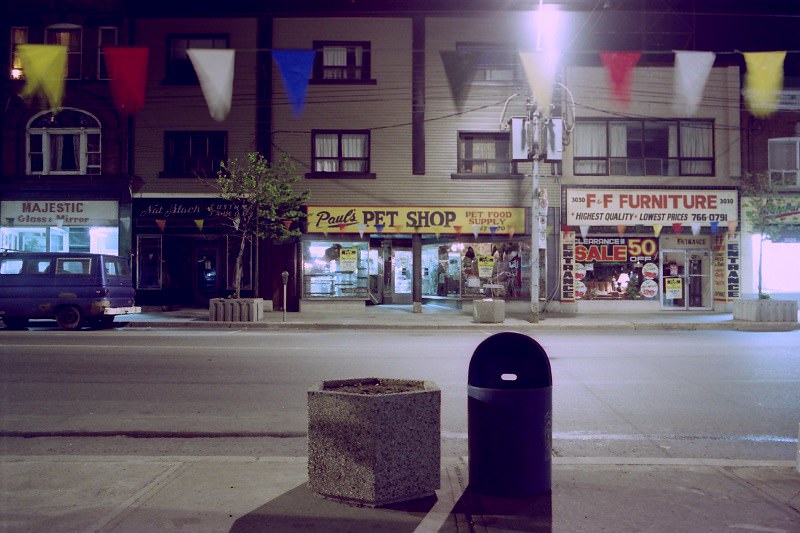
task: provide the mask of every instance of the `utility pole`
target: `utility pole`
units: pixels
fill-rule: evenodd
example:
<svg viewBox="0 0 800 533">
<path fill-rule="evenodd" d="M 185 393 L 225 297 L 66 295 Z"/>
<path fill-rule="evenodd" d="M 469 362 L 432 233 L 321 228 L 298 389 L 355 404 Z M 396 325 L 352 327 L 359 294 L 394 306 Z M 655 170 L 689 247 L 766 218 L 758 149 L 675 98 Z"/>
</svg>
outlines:
<svg viewBox="0 0 800 533">
<path fill-rule="evenodd" d="M 531 322 L 535 324 L 539 322 L 539 285 L 540 271 L 539 234 L 540 230 L 539 219 L 540 202 L 538 193 L 539 183 L 539 160 L 541 155 L 542 143 L 540 125 L 541 116 L 534 98 L 529 98 L 526 104 L 528 119 L 530 146 L 528 155 L 533 164 L 531 194 Z"/>
</svg>

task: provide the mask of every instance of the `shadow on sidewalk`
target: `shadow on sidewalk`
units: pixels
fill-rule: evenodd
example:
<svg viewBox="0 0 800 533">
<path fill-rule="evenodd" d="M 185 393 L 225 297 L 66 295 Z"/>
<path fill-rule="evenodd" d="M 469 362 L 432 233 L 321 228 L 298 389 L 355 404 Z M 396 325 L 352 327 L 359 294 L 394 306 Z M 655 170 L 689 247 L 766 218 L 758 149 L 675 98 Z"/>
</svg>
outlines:
<svg viewBox="0 0 800 533">
<path fill-rule="evenodd" d="M 552 493 L 530 498 L 501 498 L 476 493 L 468 488 L 456 504 L 446 522 L 440 529 L 440 533 L 446 533 L 476 531 L 496 531 L 550 533 L 552 529 Z"/>
<path fill-rule="evenodd" d="M 436 496 L 375 508 L 359 507 L 326 499 L 309 490 L 307 482 L 274 499 L 235 521 L 230 531 L 236 533 L 273 531 L 278 532 L 305 531 L 323 531 L 327 533 L 368 532 L 412 533 L 436 503 Z"/>
</svg>

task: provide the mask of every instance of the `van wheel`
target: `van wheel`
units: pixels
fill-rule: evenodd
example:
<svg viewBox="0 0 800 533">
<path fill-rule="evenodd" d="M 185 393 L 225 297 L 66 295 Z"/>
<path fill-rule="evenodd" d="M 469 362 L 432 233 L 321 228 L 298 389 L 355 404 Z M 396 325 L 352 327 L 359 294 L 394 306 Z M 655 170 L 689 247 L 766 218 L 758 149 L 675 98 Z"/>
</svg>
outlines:
<svg viewBox="0 0 800 533">
<path fill-rule="evenodd" d="M 75 330 L 80 329 L 82 321 L 82 316 L 80 310 L 74 306 L 67 306 L 59 309 L 56 315 L 56 321 L 60 328 L 64 330 Z"/>
<path fill-rule="evenodd" d="M 5 324 L 7 329 L 16 330 L 20 330 L 25 329 L 28 325 L 28 319 L 24 318 L 10 317 L 3 317 L 3 321 Z"/>
</svg>

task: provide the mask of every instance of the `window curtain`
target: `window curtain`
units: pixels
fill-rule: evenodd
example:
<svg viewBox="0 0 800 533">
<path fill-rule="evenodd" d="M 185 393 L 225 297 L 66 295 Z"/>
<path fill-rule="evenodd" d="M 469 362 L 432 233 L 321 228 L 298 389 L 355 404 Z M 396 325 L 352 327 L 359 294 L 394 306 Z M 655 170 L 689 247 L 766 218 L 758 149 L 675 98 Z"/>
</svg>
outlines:
<svg viewBox="0 0 800 533">
<path fill-rule="evenodd" d="M 606 157 L 606 123 L 582 123 L 575 126 L 575 157 Z M 606 161 L 575 161 L 575 172 L 579 174 L 604 174 L 606 171 Z"/>
<path fill-rule="evenodd" d="M 343 171 L 350 172 L 362 172 L 367 171 L 365 167 L 367 155 L 367 137 L 362 134 L 342 134 L 342 141 Z"/>
<path fill-rule="evenodd" d="M 51 160 L 50 171 L 75 171 L 79 170 L 80 152 L 80 134 L 71 134 L 69 135 L 50 135 L 51 148 Z"/>
<path fill-rule="evenodd" d="M 322 172 L 333 172 L 338 171 L 338 136 L 335 134 L 323 134 L 315 136 L 315 156 L 316 160 L 315 167 L 315 171 Z"/>
<path fill-rule="evenodd" d="M 627 124 L 618 124 L 610 123 L 609 128 L 610 144 L 609 148 L 610 152 L 610 157 L 618 157 L 623 158 L 627 157 Z"/>
<path fill-rule="evenodd" d="M 326 79 L 343 79 L 345 68 L 347 65 L 347 47 L 326 47 L 323 48 L 323 61 L 324 73 L 323 77 Z M 329 67 L 343 67 L 341 68 L 327 68 Z"/>
<path fill-rule="evenodd" d="M 711 127 L 707 124 L 682 123 L 680 127 L 680 149 L 682 158 L 713 158 L 712 151 Z M 711 161 L 682 161 L 682 174 L 697 175 L 710 174 L 712 169 L 711 165 Z"/>
</svg>

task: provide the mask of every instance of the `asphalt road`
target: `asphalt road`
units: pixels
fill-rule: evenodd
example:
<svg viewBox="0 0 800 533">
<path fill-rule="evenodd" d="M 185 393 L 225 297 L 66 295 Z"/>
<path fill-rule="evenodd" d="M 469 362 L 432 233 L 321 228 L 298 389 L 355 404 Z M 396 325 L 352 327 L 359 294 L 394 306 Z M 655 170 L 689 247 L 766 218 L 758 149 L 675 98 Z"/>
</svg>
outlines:
<svg viewBox="0 0 800 533">
<path fill-rule="evenodd" d="M 490 334 L 477 331 L 435 332 L 386 330 L 298 332 L 121 329 L 105 331 L 64 332 L 46 329 L 20 332 L 0 331 L 0 454 L 39 454 L 306 455 L 306 390 L 323 379 L 375 376 L 432 380 L 442 388 L 444 455 L 467 455 L 466 392 L 468 362 L 475 347 Z M 800 408 L 800 332 L 758 333 L 715 331 L 567 331 L 536 334 L 551 359 L 554 387 L 554 453 L 561 456 L 591 456 L 791 460 L 795 459 Z"/>
</svg>

